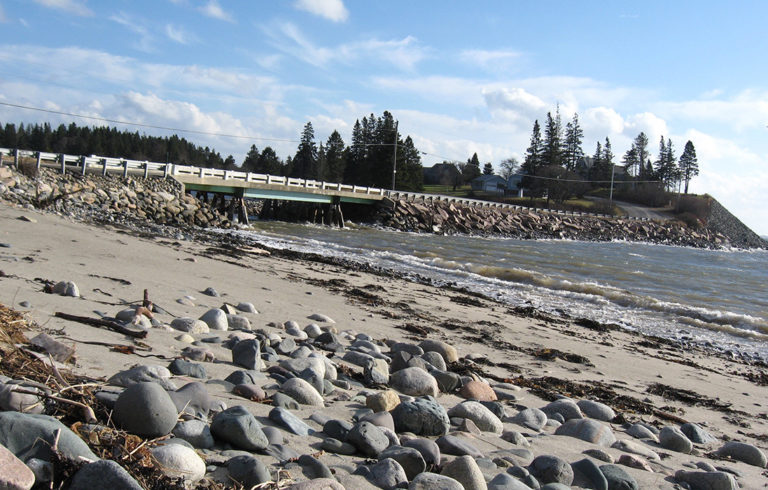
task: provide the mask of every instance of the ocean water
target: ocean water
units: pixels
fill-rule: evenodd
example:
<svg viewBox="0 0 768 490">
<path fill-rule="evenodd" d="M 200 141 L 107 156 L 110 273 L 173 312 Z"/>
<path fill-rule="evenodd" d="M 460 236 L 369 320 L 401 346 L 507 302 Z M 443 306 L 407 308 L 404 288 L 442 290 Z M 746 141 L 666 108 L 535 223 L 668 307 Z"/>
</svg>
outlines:
<svg viewBox="0 0 768 490">
<path fill-rule="evenodd" d="M 555 240 L 538 241 L 406 233 L 359 226 L 343 229 L 289 223 L 256 221 L 249 230 L 238 231 L 269 247 L 321 254 L 374 265 L 407 275 L 428 277 L 437 284 L 450 284 L 483 294 L 512 306 L 533 306 L 543 311 L 593 319 L 649 334 L 695 342 L 710 343 L 720 348 L 768 359 L 768 251 L 717 251 L 628 242 L 601 243 Z"/>
</svg>

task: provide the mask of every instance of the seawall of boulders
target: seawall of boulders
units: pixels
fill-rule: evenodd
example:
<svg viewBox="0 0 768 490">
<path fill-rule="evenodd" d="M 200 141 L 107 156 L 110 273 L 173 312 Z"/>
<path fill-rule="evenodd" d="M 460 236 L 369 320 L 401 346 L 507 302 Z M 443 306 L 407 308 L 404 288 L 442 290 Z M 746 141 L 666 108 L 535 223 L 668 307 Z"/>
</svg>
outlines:
<svg viewBox="0 0 768 490">
<path fill-rule="evenodd" d="M 148 220 L 160 225 L 228 228 L 232 223 L 214 208 L 190 195 L 184 194 L 182 185 L 172 179 L 129 177 L 93 174 L 83 175 L 72 173 L 62 175 L 59 171 L 42 168 L 31 177 L 7 167 L 0 167 L 0 197 L 18 204 L 50 209 L 75 218 L 97 217 L 111 220 L 134 219 Z"/>
<path fill-rule="evenodd" d="M 486 236 L 500 236 L 523 239 L 566 239 L 590 241 L 636 241 L 703 248 L 716 248 L 732 246 L 744 247 L 744 242 L 735 240 L 724 233 L 708 228 L 695 230 L 678 221 L 653 221 L 589 215 L 566 215 L 530 209 L 514 209 L 494 207 L 472 207 L 457 203 L 438 201 L 418 202 L 399 200 L 381 205 L 375 220 L 383 226 L 403 231 L 444 234 L 470 234 Z"/>
<path fill-rule="evenodd" d="M 768 248 L 768 243 L 743 223 L 718 202 L 713 198 L 709 198 L 709 214 L 706 227 L 713 232 L 720 233 L 730 238 L 731 243 L 740 248 Z"/>
</svg>

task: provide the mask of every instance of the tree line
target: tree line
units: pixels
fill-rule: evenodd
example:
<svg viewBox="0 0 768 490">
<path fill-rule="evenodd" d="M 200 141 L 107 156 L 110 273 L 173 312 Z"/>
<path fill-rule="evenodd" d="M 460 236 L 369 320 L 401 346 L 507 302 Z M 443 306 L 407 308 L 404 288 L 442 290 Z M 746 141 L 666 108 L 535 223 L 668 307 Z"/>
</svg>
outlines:
<svg viewBox="0 0 768 490">
<path fill-rule="evenodd" d="M 395 187 L 400 190 L 419 191 L 423 189 L 423 170 L 420 153 L 409 136 L 403 137 L 397 130 L 397 124 L 391 113 L 385 110 L 381 117 L 373 114 L 356 121 L 353 128 L 350 145 L 346 145 L 338 131 L 334 130 L 325 142 L 316 143 L 312 122 L 305 125 L 295 154 L 282 160 L 271 146 L 266 146 L 260 150 L 252 144 L 243 161 L 238 165 L 232 154 L 225 157 L 211 148 L 198 146 L 182 137 L 175 135 L 164 137 L 152 136 L 110 127 L 93 127 L 61 124 L 55 129 L 48 123 L 30 125 L 6 123 L 0 130 L 0 147 L 19 148 L 45 152 L 101 156 L 174 163 L 209 168 L 245 171 L 373 187 L 391 188 L 394 164 Z"/>
</svg>

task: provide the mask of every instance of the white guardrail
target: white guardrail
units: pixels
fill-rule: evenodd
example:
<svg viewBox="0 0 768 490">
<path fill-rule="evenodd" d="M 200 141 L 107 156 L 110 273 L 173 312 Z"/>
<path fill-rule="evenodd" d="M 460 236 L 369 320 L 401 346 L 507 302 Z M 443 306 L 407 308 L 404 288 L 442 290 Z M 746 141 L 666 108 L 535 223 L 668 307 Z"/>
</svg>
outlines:
<svg viewBox="0 0 768 490">
<path fill-rule="evenodd" d="M 0 148 L 0 156 L 13 157 L 14 166 L 18 168 L 20 158 L 34 158 L 38 169 L 42 166 L 61 169 L 62 173 L 73 172 L 83 174 L 87 172 L 120 173 L 124 176 L 140 174 L 146 177 L 155 177 L 184 176 L 201 178 L 214 178 L 266 185 L 280 185 L 289 187 L 318 190 L 325 190 L 386 197 L 395 200 L 404 200 L 412 202 L 427 202 L 440 201 L 460 204 L 469 206 L 521 210 L 525 209 L 564 215 L 581 216 L 614 217 L 609 215 L 574 211 L 551 210 L 527 207 L 519 205 L 441 195 L 417 193 L 376 188 L 264 174 L 163 163 L 97 156 L 80 156 L 4 148 Z M 628 217 L 629 219 L 644 220 L 649 219 Z"/>
</svg>

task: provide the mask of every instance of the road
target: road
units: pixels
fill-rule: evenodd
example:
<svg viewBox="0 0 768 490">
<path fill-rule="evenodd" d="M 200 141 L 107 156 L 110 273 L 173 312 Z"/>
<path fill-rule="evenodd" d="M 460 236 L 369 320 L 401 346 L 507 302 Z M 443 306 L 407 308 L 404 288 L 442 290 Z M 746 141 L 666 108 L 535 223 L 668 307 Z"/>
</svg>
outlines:
<svg viewBox="0 0 768 490">
<path fill-rule="evenodd" d="M 671 218 L 671 215 L 662 209 L 656 208 L 652 208 L 632 203 L 614 200 L 614 204 L 624 211 L 627 216 L 641 218 L 645 218 L 655 220 L 667 220 Z M 590 197 L 589 199 L 597 201 L 609 201 L 603 198 Z"/>
</svg>

